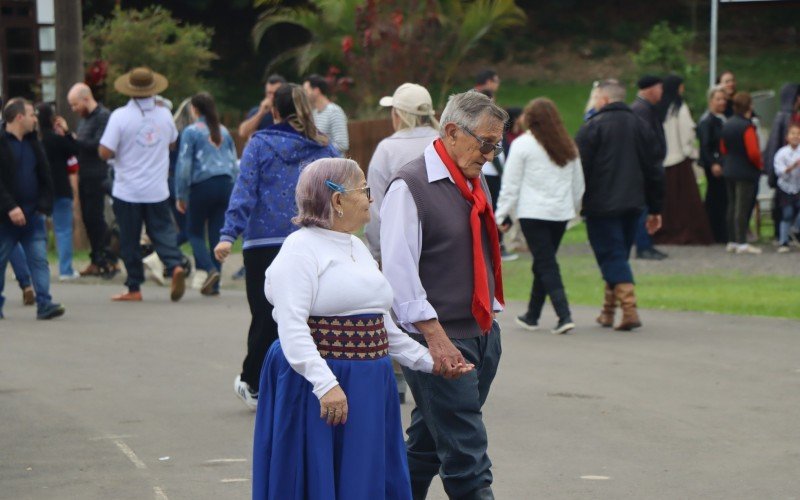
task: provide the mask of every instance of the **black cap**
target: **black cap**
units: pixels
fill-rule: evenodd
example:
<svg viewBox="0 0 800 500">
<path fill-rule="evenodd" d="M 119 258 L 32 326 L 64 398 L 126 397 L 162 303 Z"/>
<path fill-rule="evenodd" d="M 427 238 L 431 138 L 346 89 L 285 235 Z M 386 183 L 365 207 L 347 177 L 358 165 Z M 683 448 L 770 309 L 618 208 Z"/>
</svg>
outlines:
<svg viewBox="0 0 800 500">
<path fill-rule="evenodd" d="M 663 82 L 660 77 L 652 75 L 644 75 L 637 81 L 637 85 L 639 89 L 646 89 Z"/>
</svg>

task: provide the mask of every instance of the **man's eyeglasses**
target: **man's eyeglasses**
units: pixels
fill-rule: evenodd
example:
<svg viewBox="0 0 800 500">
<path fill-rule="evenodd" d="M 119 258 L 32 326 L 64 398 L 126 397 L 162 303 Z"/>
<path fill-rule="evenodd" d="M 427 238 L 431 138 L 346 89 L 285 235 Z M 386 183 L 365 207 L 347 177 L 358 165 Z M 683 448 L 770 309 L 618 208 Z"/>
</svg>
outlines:
<svg viewBox="0 0 800 500">
<path fill-rule="evenodd" d="M 325 181 L 326 186 L 335 191 L 340 193 L 345 194 L 349 192 L 359 191 L 363 191 L 366 195 L 368 199 L 371 199 L 371 191 L 369 186 L 366 186 L 358 188 L 350 189 L 346 189 L 342 186 L 335 183 L 330 180 Z"/>
<path fill-rule="evenodd" d="M 498 156 L 503 152 L 502 143 L 493 144 L 480 138 L 466 127 L 460 125 L 460 128 L 466 132 L 479 142 L 479 150 L 481 154 L 485 155 L 493 152 L 494 156 Z"/>
</svg>

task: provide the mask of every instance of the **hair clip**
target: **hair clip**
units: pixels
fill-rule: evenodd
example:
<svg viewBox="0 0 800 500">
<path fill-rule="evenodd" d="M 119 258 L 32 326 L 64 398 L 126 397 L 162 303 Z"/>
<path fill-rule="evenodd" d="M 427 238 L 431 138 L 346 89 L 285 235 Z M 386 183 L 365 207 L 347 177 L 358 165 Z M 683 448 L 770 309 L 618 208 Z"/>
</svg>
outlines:
<svg viewBox="0 0 800 500">
<path fill-rule="evenodd" d="M 343 187 L 335 183 L 330 180 L 326 180 L 325 182 L 326 186 L 335 191 L 343 193 L 346 191 Z"/>
</svg>

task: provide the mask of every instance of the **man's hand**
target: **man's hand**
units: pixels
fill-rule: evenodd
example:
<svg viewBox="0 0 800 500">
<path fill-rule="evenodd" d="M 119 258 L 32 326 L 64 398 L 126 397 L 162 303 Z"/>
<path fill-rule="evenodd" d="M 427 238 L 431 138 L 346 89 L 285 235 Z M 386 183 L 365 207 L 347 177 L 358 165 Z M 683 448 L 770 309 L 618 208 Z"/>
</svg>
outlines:
<svg viewBox="0 0 800 500">
<path fill-rule="evenodd" d="M 185 214 L 187 209 L 187 204 L 185 200 L 176 200 L 176 208 L 180 214 Z"/>
<path fill-rule="evenodd" d="M 259 106 L 259 113 L 263 115 L 264 114 L 271 112 L 272 104 L 272 98 L 270 97 L 265 97 L 261 102 Z"/>
<path fill-rule="evenodd" d="M 346 424 L 348 413 L 348 409 L 347 398 L 340 385 L 336 385 L 321 397 L 320 402 L 320 418 L 324 419 L 330 425 Z"/>
<path fill-rule="evenodd" d="M 16 207 L 9 211 L 8 215 L 12 223 L 17 226 L 26 226 L 26 219 L 24 213 L 20 207 Z"/>
<path fill-rule="evenodd" d="M 222 264 L 231 253 L 232 243 L 227 241 L 220 241 L 214 249 L 214 254 L 217 260 Z"/>
<path fill-rule="evenodd" d="M 453 344 L 447 336 L 441 325 L 437 319 L 432 319 L 415 323 L 415 327 L 423 334 L 428 345 L 429 350 L 434 363 L 433 374 L 439 375 L 449 379 L 457 378 L 468 371 L 472 369 L 470 364 L 466 362 L 462 354 Z"/>
<path fill-rule="evenodd" d="M 711 172 L 713 176 L 718 178 L 722 176 L 723 174 L 723 170 L 721 165 L 716 163 L 711 165 Z"/>
<path fill-rule="evenodd" d="M 650 214 L 647 218 L 645 224 L 648 234 L 652 235 L 660 229 L 662 224 L 662 218 L 660 214 Z"/>
</svg>

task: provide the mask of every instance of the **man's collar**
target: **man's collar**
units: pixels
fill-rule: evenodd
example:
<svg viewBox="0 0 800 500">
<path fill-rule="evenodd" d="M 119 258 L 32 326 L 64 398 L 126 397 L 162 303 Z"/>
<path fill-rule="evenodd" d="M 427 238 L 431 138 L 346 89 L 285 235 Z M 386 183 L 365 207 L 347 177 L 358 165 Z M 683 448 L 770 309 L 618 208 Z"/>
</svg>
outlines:
<svg viewBox="0 0 800 500">
<path fill-rule="evenodd" d="M 144 111 L 148 111 L 154 109 L 156 105 L 154 97 L 147 97 L 143 98 L 130 98 L 128 105 Z"/>
<path fill-rule="evenodd" d="M 19 142 L 22 142 L 28 134 L 23 134 L 22 137 L 19 137 L 7 128 L 3 128 L 5 133 L 9 138 L 13 138 L 15 140 Z"/>
<path fill-rule="evenodd" d="M 424 149 L 424 157 L 428 182 L 431 183 L 447 178 L 454 183 L 453 179 L 449 172 L 436 151 L 432 142 Z"/>
</svg>

